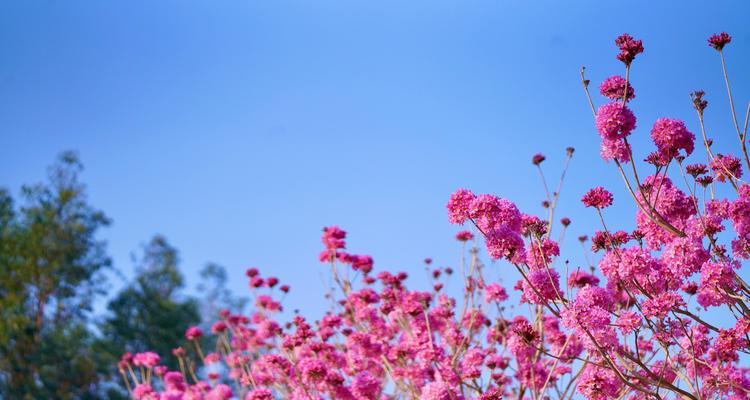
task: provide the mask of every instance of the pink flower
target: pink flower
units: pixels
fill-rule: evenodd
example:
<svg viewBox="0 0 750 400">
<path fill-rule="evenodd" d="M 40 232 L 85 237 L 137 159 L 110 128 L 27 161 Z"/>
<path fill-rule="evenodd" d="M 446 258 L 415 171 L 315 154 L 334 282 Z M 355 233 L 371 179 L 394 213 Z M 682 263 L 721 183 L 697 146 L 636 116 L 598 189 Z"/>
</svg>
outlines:
<svg viewBox="0 0 750 400">
<path fill-rule="evenodd" d="M 653 175 L 646 178 L 642 185 L 646 198 L 655 199 L 651 201 L 652 205 L 658 211 L 662 218 L 678 229 L 682 230 L 686 228 L 687 222 L 696 212 L 694 200 L 675 186 L 670 179 L 662 176 Z M 659 225 L 650 217 L 639 209 L 636 215 L 637 228 L 644 236 L 649 247 L 655 250 L 674 239 L 676 235 Z M 646 201 L 641 193 L 637 193 L 638 199 L 642 202 Z"/>
<path fill-rule="evenodd" d="M 597 286 L 600 282 L 599 278 L 592 274 L 587 273 L 583 271 L 575 271 L 570 274 L 568 280 L 568 284 L 572 287 L 577 287 L 581 288 L 588 285 L 593 286 Z"/>
<path fill-rule="evenodd" d="M 591 189 L 583 196 L 581 200 L 586 207 L 593 207 L 599 209 L 603 209 L 608 207 L 613 204 L 613 195 L 608 191 L 602 187 L 596 187 Z"/>
<path fill-rule="evenodd" d="M 539 166 L 542 162 L 546 160 L 546 158 L 543 154 L 539 153 L 537 154 L 535 154 L 532 158 L 532 164 Z"/>
<path fill-rule="evenodd" d="M 641 40 L 635 40 L 633 37 L 626 33 L 624 33 L 615 40 L 615 43 L 618 47 L 620 49 L 620 53 L 617 55 L 617 59 L 623 62 L 624 64 L 629 66 L 638 54 L 642 53 L 644 50 Z"/>
<path fill-rule="evenodd" d="M 596 366 L 592 365 L 587 365 L 578 382 L 577 391 L 585 396 L 588 400 L 607 400 L 617 398 L 622 384 L 614 371 Z"/>
<path fill-rule="evenodd" d="M 207 400 L 227 400 L 231 399 L 233 395 L 233 391 L 228 385 L 222 384 L 218 384 L 207 393 L 204 399 Z"/>
<path fill-rule="evenodd" d="M 635 98 L 635 92 L 631 85 L 622 77 L 618 75 L 614 75 L 605 79 L 600 86 L 600 93 L 604 96 L 613 100 L 622 100 L 627 94 L 627 102 Z M 627 93 L 624 91 L 627 86 Z"/>
<path fill-rule="evenodd" d="M 455 392 L 446 384 L 442 382 L 431 382 L 422 387 L 421 392 L 420 400 L 454 400 L 456 396 Z"/>
<path fill-rule="evenodd" d="M 488 253 L 493 259 L 497 259 L 504 258 L 510 261 L 516 260 L 516 257 L 524 254 L 524 242 L 520 235 L 504 225 L 500 226 L 500 227 L 488 232 L 485 240 Z"/>
<path fill-rule="evenodd" d="M 485 287 L 485 300 L 487 303 L 498 302 L 504 301 L 508 299 L 508 295 L 503 287 L 497 283 L 491 283 Z"/>
<path fill-rule="evenodd" d="M 461 231 L 456 234 L 456 240 L 463 242 L 466 242 L 471 240 L 475 237 L 474 236 L 470 231 Z"/>
<path fill-rule="evenodd" d="M 219 334 L 223 332 L 227 329 L 227 324 L 223 321 L 217 321 L 212 325 L 211 330 L 214 334 Z"/>
<path fill-rule="evenodd" d="M 274 400 L 273 393 L 269 389 L 263 388 L 252 389 L 245 397 L 244 400 Z"/>
<path fill-rule="evenodd" d="M 658 118 L 651 131 L 651 137 L 657 147 L 659 155 L 665 160 L 672 159 L 678 155 L 680 149 L 684 150 L 686 156 L 690 155 L 694 149 L 694 142 L 695 138 L 694 134 L 688 131 L 683 121 L 666 118 Z"/>
<path fill-rule="evenodd" d="M 554 257 L 559 256 L 560 253 L 558 244 L 552 240 L 546 239 L 542 239 L 541 242 L 532 241 L 526 251 L 526 262 L 530 269 L 536 269 L 549 267 Z"/>
<path fill-rule="evenodd" d="M 195 340 L 200 338 L 204 335 L 203 334 L 202 330 L 198 327 L 197 326 L 193 326 L 188 328 L 185 333 L 185 336 L 187 340 Z"/>
<path fill-rule="evenodd" d="M 332 226 L 328 227 L 323 227 L 323 234 L 321 239 L 326 249 L 331 250 L 341 249 L 345 248 L 345 244 L 346 232 L 341 229 L 337 226 Z"/>
<path fill-rule="evenodd" d="M 469 215 L 480 229 L 482 229 L 485 233 L 502 225 L 506 226 L 514 232 L 519 232 L 521 229 L 521 214 L 515 204 L 507 200 L 488 194 L 482 194 L 473 199 L 470 205 L 469 211 Z"/>
<path fill-rule="evenodd" d="M 378 400 L 381 387 L 381 382 L 366 370 L 356 375 L 351 385 L 351 390 L 356 400 Z"/>
<path fill-rule="evenodd" d="M 133 356 L 133 363 L 135 366 L 148 367 L 146 368 L 154 367 L 160 363 L 160 357 L 156 353 L 150 352 L 141 352 L 143 353 L 138 353 Z"/>
<path fill-rule="evenodd" d="M 622 139 L 628 136 L 636 126 L 636 119 L 634 115 L 627 106 L 615 101 L 601 106 L 597 112 L 596 117 L 596 127 L 602 139 L 611 140 Z"/>
<path fill-rule="evenodd" d="M 671 309 L 678 307 L 684 307 L 685 303 L 681 296 L 675 292 L 665 292 L 645 300 L 642 304 L 643 315 L 647 317 L 664 317 Z"/>
<path fill-rule="evenodd" d="M 554 269 L 538 269 L 530 271 L 527 275 L 528 282 L 525 278 L 520 281 L 522 290 L 521 302 L 527 302 L 533 304 L 543 304 L 549 301 L 556 300 L 564 295 L 559 286 L 559 275 Z"/>
<path fill-rule="evenodd" d="M 313 384 L 317 383 L 321 381 L 325 378 L 327 372 L 327 368 L 323 362 L 319 360 L 312 358 L 304 358 L 298 362 L 298 365 L 303 381 L 309 384 Z"/>
<path fill-rule="evenodd" d="M 612 140 L 606 139 L 602 139 L 600 151 L 601 158 L 607 161 L 615 160 L 621 163 L 626 163 L 630 161 L 630 148 L 629 144 L 626 144 L 624 140 L 618 139 Z"/>
<path fill-rule="evenodd" d="M 137 400 L 146 400 L 151 398 L 156 399 L 154 390 L 150 385 L 146 384 L 138 384 L 133 391 L 133 397 Z"/>
<path fill-rule="evenodd" d="M 639 314 L 633 311 L 627 311 L 622 313 L 615 323 L 624 335 L 634 332 L 638 328 L 639 328 L 642 322 L 642 319 Z"/>
<path fill-rule="evenodd" d="M 698 303 L 702 306 L 706 308 L 710 306 L 718 306 L 731 301 L 731 299 L 727 294 L 727 290 L 737 290 L 737 284 L 734 279 L 734 269 L 739 267 L 739 263 L 706 261 L 701 268 L 701 275 L 697 299 Z"/>
<path fill-rule="evenodd" d="M 174 371 L 170 371 L 165 374 L 163 380 L 165 385 L 167 389 L 173 390 L 184 391 L 186 386 L 183 375 L 179 372 Z"/>
<path fill-rule="evenodd" d="M 451 195 L 446 207 L 448 211 L 449 222 L 453 224 L 463 224 L 465 220 L 469 217 L 469 209 L 473 200 L 477 197 L 470 191 L 466 189 L 458 189 Z"/>
<path fill-rule="evenodd" d="M 715 158 L 711 161 L 710 166 L 716 176 L 715 180 L 719 182 L 723 182 L 727 179 L 739 179 L 742 175 L 742 166 L 740 160 L 736 157 L 732 155 L 725 155 L 717 154 Z"/>
<path fill-rule="evenodd" d="M 731 36 L 725 32 L 720 33 L 711 35 L 708 40 L 709 45 L 718 51 L 721 51 L 725 45 L 731 42 Z"/>
</svg>

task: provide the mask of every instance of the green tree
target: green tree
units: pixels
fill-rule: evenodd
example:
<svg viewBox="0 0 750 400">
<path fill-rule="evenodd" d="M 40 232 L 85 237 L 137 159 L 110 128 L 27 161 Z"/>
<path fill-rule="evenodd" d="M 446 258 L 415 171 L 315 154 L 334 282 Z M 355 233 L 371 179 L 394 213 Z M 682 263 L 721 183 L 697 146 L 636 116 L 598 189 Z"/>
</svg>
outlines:
<svg viewBox="0 0 750 400">
<path fill-rule="evenodd" d="M 109 315 L 100 326 L 102 340 L 97 346 L 111 356 L 109 364 L 113 367 L 121 354 L 128 352 L 154 351 L 162 356 L 162 363 L 173 369 L 177 368 L 177 362 L 171 355 L 172 349 L 185 343 L 184 332 L 189 327 L 200 323 L 199 305 L 195 299 L 181 295 L 180 291 L 184 286 L 184 279 L 178 268 L 179 261 L 178 252 L 163 236 L 157 235 L 143 248 L 143 254 L 137 262 L 135 280 L 108 303 Z"/>
<path fill-rule="evenodd" d="M 235 296 L 226 286 L 228 279 L 226 269 L 222 266 L 215 263 L 208 263 L 200 272 L 200 281 L 196 288 L 197 292 L 202 294 L 201 303 L 201 310 L 202 318 L 205 323 L 209 324 L 215 321 L 219 318 L 219 312 L 224 309 L 228 309 L 233 313 L 242 313 L 248 302 L 247 298 Z"/>
<path fill-rule="evenodd" d="M 110 265 L 110 260 L 105 253 L 105 245 L 95 234 L 110 222 L 104 214 L 88 204 L 84 185 L 77 180 L 83 167 L 75 153 L 65 152 L 49 170 L 47 182 L 21 188 L 21 206 L 17 208 L 7 190 L 0 190 L 0 332 L 0 397 L 11 399 L 82 399 L 95 398 L 99 384 L 90 346 L 94 338 L 88 328 L 92 299 L 101 292 L 103 279 L 102 269 Z"/>
</svg>

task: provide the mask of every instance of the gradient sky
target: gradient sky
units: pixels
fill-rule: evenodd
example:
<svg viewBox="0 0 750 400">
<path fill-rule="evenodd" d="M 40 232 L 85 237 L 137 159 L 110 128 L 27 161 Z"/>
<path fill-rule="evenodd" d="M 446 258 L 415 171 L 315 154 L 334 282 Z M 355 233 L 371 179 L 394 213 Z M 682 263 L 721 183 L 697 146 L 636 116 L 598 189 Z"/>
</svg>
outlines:
<svg viewBox="0 0 750 400">
<path fill-rule="evenodd" d="M 117 269 L 132 277 L 130 254 L 157 232 L 165 235 L 179 249 L 190 288 L 197 284 L 197 271 L 210 260 L 227 267 L 236 293 L 245 293 L 244 269 L 253 265 L 293 286 L 286 306 L 318 312 L 325 306 L 322 296 L 328 271 L 317 262 L 320 228 L 335 223 L 349 231 L 349 250 L 373 255 L 377 269 L 404 269 L 424 284 L 421 260 L 429 255 L 440 266 L 455 265 L 460 255 L 443 207 L 450 193 L 460 186 L 512 199 L 524 212 L 541 213 L 542 188 L 529 158 L 538 151 L 549 156 L 544 168 L 555 182 L 567 145 L 576 148 L 559 214 L 574 219 L 567 239 L 595 230 L 597 218 L 577 200 L 589 188 L 600 184 L 615 192 L 617 207 L 607 211 L 610 225 L 632 230 L 634 209 L 614 168 L 598 158 L 598 138 L 581 89 L 579 67 L 586 64 L 593 84 L 623 70 L 615 56 L 614 38 L 624 31 L 643 39 L 646 50 L 635 63 L 631 77 L 637 96 L 632 106 L 640 121 L 633 140 L 641 156 L 651 150 L 647 134 L 656 117 L 683 118 L 694 132 L 699 130 L 687 93 L 703 88 L 710 104 L 705 118 L 719 149 L 735 146 L 717 54 L 705 44 L 709 34 L 726 29 L 735 38 L 726 53 L 737 101 L 744 105 L 750 95 L 750 68 L 750 2 L 707 2 L 417 1 L 48 1 L 0 2 L 0 183 L 17 193 L 21 184 L 40 181 L 58 152 L 76 149 L 84 161 L 91 202 L 113 218 L 114 224 L 102 232 Z M 511 285 L 515 279 L 507 264 L 490 265 L 491 274 Z M 578 244 L 568 239 L 564 253 L 576 266 L 583 261 Z M 121 285 L 119 276 L 111 275 L 113 289 Z M 698 149 L 696 162 L 706 156 Z"/>
</svg>

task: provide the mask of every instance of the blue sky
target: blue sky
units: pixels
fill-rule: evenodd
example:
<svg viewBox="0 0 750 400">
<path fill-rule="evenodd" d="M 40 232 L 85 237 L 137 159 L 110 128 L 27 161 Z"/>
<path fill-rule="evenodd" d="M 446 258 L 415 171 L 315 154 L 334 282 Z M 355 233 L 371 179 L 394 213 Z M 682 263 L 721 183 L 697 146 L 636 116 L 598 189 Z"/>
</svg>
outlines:
<svg viewBox="0 0 750 400">
<path fill-rule="evenodd" d="M 131 277 L 130 253 L 156 233 L 164 234 L 180 251 L 190 287 L 197 285 L 197 270 L 211 260 L 227 267 L 236 293 L 245 293 L 244 269 L 253 265 L 293 286 L 286 306 L 322 311 L 326 269 L 317 262 L 320 228 L 335 223 L 350 232 L 349 246 L 352 252 L 372 254 L 378 269 L 405 270 L 423 282 L 421 259 L 432 256 L 438 266 L 456 265 L 460 254 L 443 207 L 450 193 L 460 186 L 509 198 L 527 213 L 542 213 L 543 192 L 529 158 L 538 151 L 547 155 L 546 171 L 556 178 L 567 145 L 577 148 L 558 214 L 574 219 L 568 239 L 593 231 L 598 220 L 577 201 L 587 189 L 600 184 L 615 192 L 617 206 L 607 214 L 610 225 L 631 229 L 633 210 L 613 165 L 606 165 L 598 156 L 598 139 L 580 85 L 578 69 L 585 64 L 594 84 L 623 69 L 615 57 L 614 38 L 624 31 L 644 40 L 646 50 L 634 64 L 632 81 L 638 95 L 632 106 L 640 121 L 633 140 L 642 156 L 651 150 L 647 132 L 657 117 L 682 118 L 696 134 L 697 122 L 688 97 L 690 90 L 705 89 L 710 103 L 706 118 L 719 149 L 735 146 L 717 55 L 704 41 L 712 33 L 726 29 L 735 39 L 726 52 L 737 101 L 743 105 L 750 95 L 749 56 L 748 2 L 634 2 L 479 1 L 77 1 L 0 2 L 0 184 L 16 192 L 22 183 L 40 181 L 56 154 L 67 149 L 77 150 L 85 163 L 91 201 L 115 221 L 103 233 L 117 268 Z M 490 265 L 492 275 L 513 286 L 509 265 Z M 575 265 L 583 262 L 578 245 L 569 239 L 564 251 Z M 696 162 L 706 156 L 698 149 Z"/>
</svg>

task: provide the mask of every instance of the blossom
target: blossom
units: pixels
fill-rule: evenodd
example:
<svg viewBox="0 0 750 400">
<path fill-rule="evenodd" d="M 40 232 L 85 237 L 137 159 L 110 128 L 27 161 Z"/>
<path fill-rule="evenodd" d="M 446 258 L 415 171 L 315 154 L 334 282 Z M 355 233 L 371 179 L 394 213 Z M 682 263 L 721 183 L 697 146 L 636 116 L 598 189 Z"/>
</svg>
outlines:
<svg viewBox="0 0 750 400">
<path fill-rule="evenodd" d="M 694 142 L 695 138 L 694 134 L 688 131 L 683 121 L 674 119 L 664 118 L 659 118 L 655 122 L 651 131 L 651 137 L 657 147 L 659 155 L 665 160 L 672 159 L 678 155 L 680 149 L 684 150 L 686 156 L 691 154 L 694 149 Z"/>
<path fill-rule="evenodd" d="M 731 42 L 731 36 L 725 32 L 715 34 L 711 35 L 708 40 L 709 45 L 718 51 L 721 51 L 725 45 Z"/>
<path fill-rule="evenodd" d="M 642 307 L 643 315 L 647 317 L 663 317 L 674 308 L 679 307 L 683 307 L 685 303 L 681 296 L 675 292 L 665 292 L 648 299 L 643 302 Z"/>
<path fill-rule="evenodd" d="M 143 353 L 138 353 L 133 356 L 133 363 L 135 366 L 150 367 L 155 367 L 160 361 L 159 355 L 153 352 L 141 352 Z"/>
<path fill-rule="evenodd" d="M 508 295 L 503 287 L 497 283 L 491 283 L 485 287 L 485 300 L 487 303 L 498 302 L 504 301 L 508 299 Z"/>
<path fill-rule="evenodd" d="M 323 228 L 322 241 L 326 248 L 333 249 L 340 249 L 345 247 L 346 232 L 341 229 L 337 226 L 331 226 Z"/>
<path fill-rule="evenodd" d="M 695 164 L 691 164 L 686 166 L 685 169 L 686 173 L 687 173 L 695 178 L 708 172 L 707 166 L 704 164 L 699 163 Z"/>
<path fill-rule="evenodd" d="M 589 400 L 605 400 L 617 398 L 622 384 L 614 371 L 592 365 L 588 365 L 580 377 L 576 390 Z"/>
<path fill-rule="evenodd" d="M 431 382 L 422 387 L 421 391 L 420 400 L 453 400 L 456 396 L 454 392 L 448 385 L 443 382 Z"/>
<path fill-rule="evenodd" d="M 543 154 L 539 153 L 536 153 L 532 158 L 532 164 L 539 166 L 542 162 L 546 160 L 546 158 Z"/>
<path fill-rule="evenodd" d="M 448 210 L 449 222 L 453 224 L 462 224 L 469 216 L 469 209 L 476 196 L 470 191 L 466 189 L 459 189 L 452 194 L 451 195 L 449 201 L 446 206 Z"/>
<path fill-rule="evenodd" d="M 622 61 L 625 65 L 629 66 L 638 54 L 642 53 L 644 50 L 641 40 L 637 40 L 628 34 L 624 33 L 617 37 L 615 43 L 620 50 L 620 52 L 617 56 L 618 60 Z"/>
<path fill-rule="evenodd" d="M 474 236 L 470 231 L 461 231 L 456 234 L 456 240 L 463 242 L 466 242 L 471 240 L 475 237 Z"/>
<path fill-rule="evenodd" d="M 614 160 L 621 163 L 626 163 L 630 161 L 630 145 L 623 140 L 619 139 L 612 140 L 606 139 L 602 139 L 600 151 L 601 158 L 607 161 Z"/>
<path fill-rule="evenodd" d="M 622 77 L 618 75 L 614 75 L 605 79 L 600 86 L 600 93 L 607 98 L 614 100 L 622 100 L 627 95 L 626 101 L 629 101 L 635 98 L 635 92 L 631 85 Z"/>
<path fill-rule="evenodd" d="M 727 179 L 733 180 L 741 178 L 742 174 L 742 166 L 739 158 L 732 155 L 727 155 L 717 154 L 715 158 L 711 161 L 710 166 L 716 176 L 715 175 L 715 180 L 719 182 L 723 182 Z"/>
<path fill-rule="evenodd" d="M 608 207 L 613 204 L 613 195 L 608 191 L 602 187 L 596 187 L 591 189 L 583 196 L 581 200 L 586 207 L 593 207 L 599 209 L 603 209 Z"/>
<path fill-rule="evenodd" d="M 305 358 L 299 361 L 298 366 L 300 370 L 303 381 L 309 384 L 313 384 L 322 381 L 325 377 L 327 372 L 327 368 L 323 362 L 317 359 L 311 358 Z"/>
<path fill-rule="evenodd" d="M 509 260 L 515 260 L 517 256 L 523 254 L 524 248 L 524 242 L 520 235 L 504 225 L 499 227 L 488 232 L 486 238 L 485 242 L 488 253 L 493 259 L 505 258 Z"/>
<path fill-rule="evenodd" d="M 588 285 L 593 286 L 598 285 L 600 281 L 599 278 L 592 274 L 587 273 L 583 271 L 578 270 L 571 273 L 568 279 L 568 284 L 572 287 L 578 287 L 580 288 Z"/>
<path fill-rule="evenodd" d="M 243 400 L 274 400 L 273 393 L 269 389 L 263 388 L 257 388 L 248 392 Z"/>
<path fill-rule="evenodd" d="M 684 230 L 690 217 L 696 214 L 695 201 L 675 186 L 670 179 L 659 175 L 653 175 L 646 178 L 642 185 L 642 193 L 637 193 L 637 199 L 644 204 L 648 200 L 660 215 L 661 219 L 667 222 L 679 230 Z M 639 209 L 636 215 L 638 230 L 644 234 L 646 243 L 653 249 L 658 249 L 678 236 L 667 230 L 655 221 L 657 217 L 648 215 Z"/>
<path fill-rule="evenodd" d="M 195 340 L 200 338 L 204 335 L 203 334 L 202 330 L 198 327 L 196 326 L 192 326 L 187 329 L 185 333 L 185 336 L 187 340 Z"/>
<path fill-rule="evenodd" d="M 536 269 L 549 267 L 554 257 L 559 256 L 560 252 L 558 244 L 554 241 L 547 239 L 543 239 L 538 242 L 532 242 L 526 251 L 526 262 L 530 269 Z"/>
<path fill-rule="evenodd" d="M 559 283 L 559 274 L 553 269 L 545 268 L 530 271 L 524 280 L 518 281 L 521 282 L 522 294 L 521 301 L 536 304 L 543 304 L 551 300 L 555 300 L 561 297 L 563 293 L 560 288 Z"/>
<path fill-rule="evenodd" d="M 675 238 L 665 246 L 664 250 L 661 256 L 661 260 L 667 268 L 671 276 L 675 279 L 679 280 L 687 277 L 699 271 L 701 267 L 709 258 L 708 252 L 703 246 L 700 240 L 688 237 L 682 238 Z"/>
<path fill-rule="evenodd" d="M 473 199 L 470 205 L 469 214 L 479 228 L 483 230 L 485 233 L 500 226 L 506 226 L 514 232 L 519 232 L 521 229 L 522 221 L 521 214 L 515 204 L 507 200 L 488 194 L 482 194 Z"/>
<path fill-rule="evenodd" d="M 137 400 L 145 400 L 153 398 L 154 391 L 151 385 L 145 384 L 139 384 L 134 388 L 133 393 L 133 397 Z"/>
<path fill-rule="evenodd" d="M 641 326 L 642 319 L 639 314 L 633 311 L 626 311 L 621 314 L 615 322 L 615 323 L 623 334 L 628 334 L 634 331 Z"/>
<path fill-rule="evenodd" d="M 218 384 L 208 392 L 204 398 L 206 400 L 228 400 L 232 398 L 233 394 L 232 389 L 228 385 L 224 384 Z"/>
<path fill-rule="evenodd" d="M 365 371 L 358 374 L 354 379 L 351 386 L 352 392 L 356 400 L 377 400 L 381 389 L 381 382 L 371 374 Z"/>
<path fill-rule="evenodd" d="M 738 263 L 731 263 L 727 261 L 718 262 L 708 261 L 703 264 L 700 271 L 701 275 L 697 298 L 698 303 L 702 306 L 706 308 L 710 306 L 718 306 L 726 303 L 731 300 L 725 290 L 734 290 L 738 287 L 734 279 L 734 273 L 733 269 L 739 267 Z"/>
<path fill-rule="evenodd" d="M 596 114 L 596 127 L 602 139 L 611 140 L 622 139 L 628 136 L 636 126 L 636 118 L 630 109 L 617 101 L 601 105 Z"/>
</svg>

